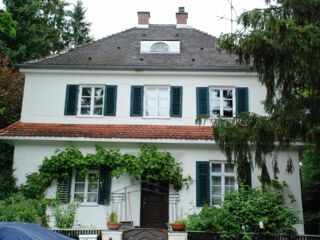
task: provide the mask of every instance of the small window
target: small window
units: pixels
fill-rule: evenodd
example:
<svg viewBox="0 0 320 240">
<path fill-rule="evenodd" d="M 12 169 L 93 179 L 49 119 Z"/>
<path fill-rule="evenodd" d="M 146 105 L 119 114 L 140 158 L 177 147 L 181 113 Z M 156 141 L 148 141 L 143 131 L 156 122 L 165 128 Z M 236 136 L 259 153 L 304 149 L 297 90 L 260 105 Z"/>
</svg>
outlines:
<svg viewBox="0 0 320 240">
<path fill-rule="evenodd" d="M 168 44 L 167 44 L 163 42 L 158 42 L 156 43 L 155 43 L 151 46 L 150 51 L 152 53 L 167 53 L 169 52 L 169 48 Z"/>
<path fill-rule="evenodd" d="M 152 86 L 146 86 L 144 90 L 144 117 L 166 118 L 170 117 L 169 116 L 170 96 L 170 88 L 167 86 L 158 87 Z"/>
<path fill-rule="evenodd" d="M 77 105 L 79 106 L 78 113 L 79 116 L 103 116 L 104 96 L 104 87 L 102 86 L 80 86 L 79 104 Z"/>
<path fill-rule="evenodd" d="M 98 202 L 99 177 L 99 173 L 98 170 L 90 170 L 88 174 L 89 175 L 83 176 L 77 172 L 74 172 L 72 182 L 72 196 L 71 200 L 90 204 L 97 204 Z"/>
<path fill-rule="evenodd" d="M 209 92 L 210 102 L 210 106 L 209 104 L 210 110 L 210 116 L 213 117 L 223 116 L 226 117 L 233 117 L 235 113 L 235 89 L 231 88 L 222 89 L 218 88 L 210 88 Z"/>
<path fill-rule="evenodd" d="M 236 186 L 235 181 L 235 169 L 233 164 L 221 163 L 212 162 L 211 165 L 211 203 L 214 205 L 221 205 L 221 204 L 224 199 L 224 195 L 229 191 L 235 190 Z"/>
</svg>

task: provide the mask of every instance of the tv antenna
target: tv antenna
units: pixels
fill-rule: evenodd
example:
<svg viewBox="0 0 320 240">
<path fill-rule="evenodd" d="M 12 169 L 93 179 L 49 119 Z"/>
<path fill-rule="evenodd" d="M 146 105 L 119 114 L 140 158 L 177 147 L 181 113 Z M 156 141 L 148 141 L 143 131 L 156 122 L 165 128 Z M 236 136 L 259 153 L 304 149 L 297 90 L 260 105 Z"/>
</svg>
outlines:
<svg viewBox="0 0 320 240">
<path fill-rule="evenodd" d="M 234 18 L 234 13 L 238 19 L 238 15 L 233 5 L 233 0 L 227 0 L 230 5 L 230 18 L 226 18 L 224 14 L 224 16 L 216 16 L 220 19 L 218 20 L 226 20 L 230 21 L 231 31 L 232 34 L 233 32 L 233 22 L 237 21 Z"/>
</svg>

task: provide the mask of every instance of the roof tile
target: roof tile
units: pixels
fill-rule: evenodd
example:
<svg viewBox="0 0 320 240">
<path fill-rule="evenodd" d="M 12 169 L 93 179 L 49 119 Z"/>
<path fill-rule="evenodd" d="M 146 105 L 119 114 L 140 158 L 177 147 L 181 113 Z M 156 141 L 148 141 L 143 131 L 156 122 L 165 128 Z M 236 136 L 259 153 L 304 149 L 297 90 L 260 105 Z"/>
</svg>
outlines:
<svg viewBox="0 0 320 240">
<path fill-rule="evenodd" d="M 96 124 L 58 124 L 36 123 L 29 123 L 17 122 L 0 131 L 0 138 L 3 137 L 68 137 L 75 138 L 79 137 L 88 138 L 118 138 L 141 139 L 175 139 L 198 140 L 212 140 L 213 136 L 211 127 L 201 126 L 180 126 L 158 125 L 120 125 L 112 124 L 108 125 Z"/>
</svg>

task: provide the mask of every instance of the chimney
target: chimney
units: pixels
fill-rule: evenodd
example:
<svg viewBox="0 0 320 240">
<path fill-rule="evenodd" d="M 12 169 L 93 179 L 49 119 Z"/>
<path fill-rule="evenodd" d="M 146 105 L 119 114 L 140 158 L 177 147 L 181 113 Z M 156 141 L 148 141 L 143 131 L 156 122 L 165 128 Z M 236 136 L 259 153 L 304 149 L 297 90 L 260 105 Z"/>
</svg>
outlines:
<svg viewBox="0 0 320 240">
<path fill-rule="evenodd" d="M 187 26 L 188 13 L 186 11 L 185 13 L 185 8 L 183 7 L 179 7 L 179 12 L 176 13 L 177 24 L 177 28 L 186 28 Z"/>
<path fill-rule="evenodd" d="M 148 28 L 149 26 L 149 24 L 150 12 L 140 12 L 136 13 L 138 14 L 138 27 L 143 28 Z"/>
</svg>

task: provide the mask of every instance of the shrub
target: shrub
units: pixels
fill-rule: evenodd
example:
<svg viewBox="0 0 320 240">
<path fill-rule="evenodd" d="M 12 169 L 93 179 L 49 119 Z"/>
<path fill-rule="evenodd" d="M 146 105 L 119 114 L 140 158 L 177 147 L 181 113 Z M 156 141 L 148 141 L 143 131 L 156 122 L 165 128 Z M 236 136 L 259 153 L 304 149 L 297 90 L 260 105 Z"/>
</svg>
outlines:
<svg viewBox="0 0 320 240">
<path fill-rule="evenodd" d="M 248 236 L 248 233 L 269 234 L 296 234 L 296 230 L 293 226 L 297 221 L 297 213 L 285 206 L 283 204 L 281 195 L 273 191 L 269 190 L 262 192 L 261 190 L 241 187 L 239 191 L 229 192 L 226 196 L 224 201 L 220 208 L 212 206 L 205 206 L 199 214 L 193 214 L 188 217 L 188 230 L 199 230 L 213 232 L 220 232 L 222 239 L 240 239 Z"/>
<path fill-rule="evenodd" d="M 70 202 L 72 203 L 61 205 L 59 202 L 53 209 L 53 215 L 55 219 L 55 226 L 58 228 L 66 229 L 67 228 L 72 228 L 74 224 L 75 217 L 77 208 L 78 208 L 79 204 L 78 202 Z"/>
<path fill-rule="evenodd" d="M 5 200 L 0 201 L 0 222 L 13 221 L 22 222 L 39 223 L 46 226 L 47 219 L 45 211 L 46 211 L 46 202 L 43 200 L 33 200 L 29 199 L 17 194 L 15 194 Z"/>
</svg>

